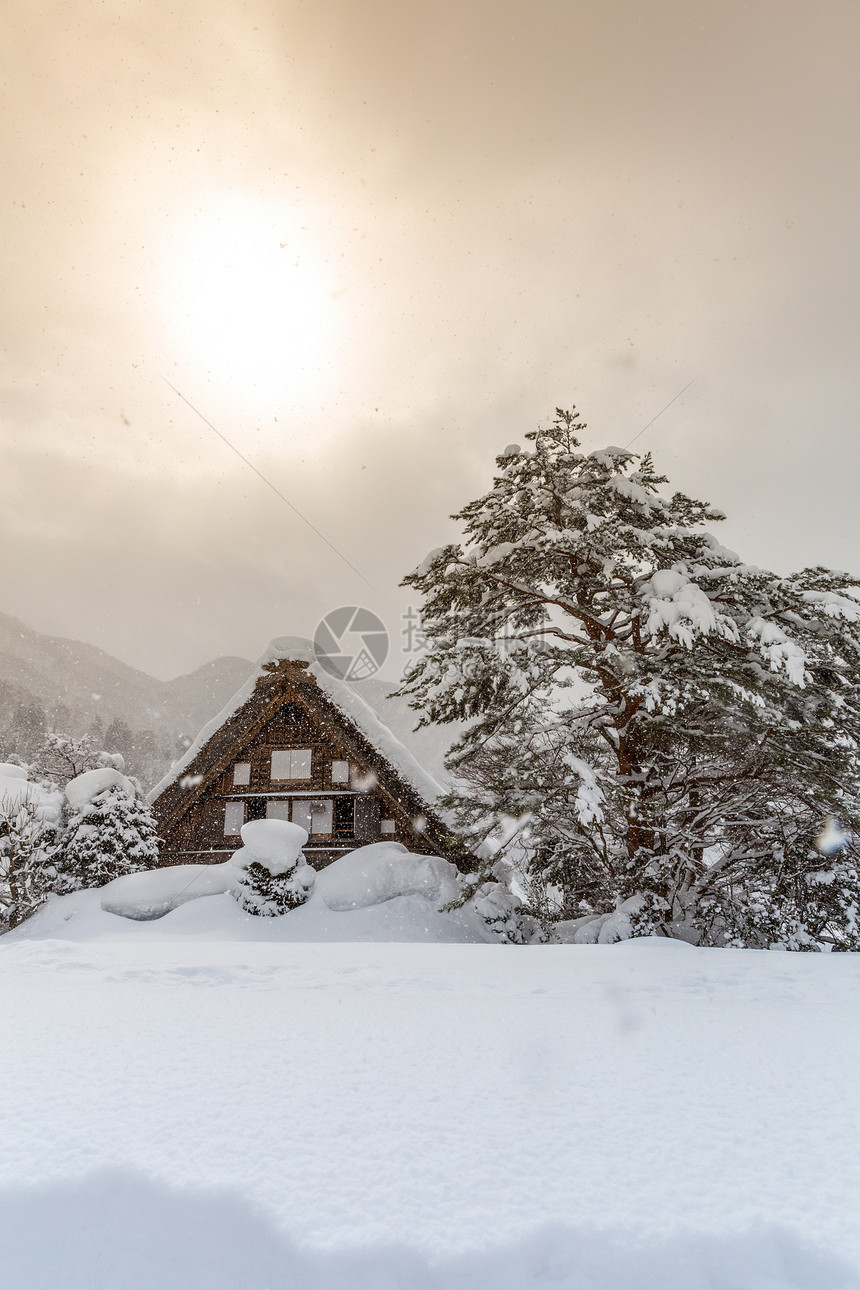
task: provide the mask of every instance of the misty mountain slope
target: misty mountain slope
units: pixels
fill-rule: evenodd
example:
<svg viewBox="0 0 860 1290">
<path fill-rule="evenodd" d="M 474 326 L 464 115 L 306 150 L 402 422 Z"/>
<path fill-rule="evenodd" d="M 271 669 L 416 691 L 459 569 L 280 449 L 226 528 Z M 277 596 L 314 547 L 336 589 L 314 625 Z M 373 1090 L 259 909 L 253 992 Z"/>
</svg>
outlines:
<svg viewBox="0 0 860 1290">
<path fill-rule="evenodd" d="M 131 725 L 150 726 L 153 715 L 163 708 L 162 683 L 93 646 L 81 642 L 40 634 L 14 618 L 0 614 L 0 680 L 22 690 L 39 699 L 46 708 L 57 703 L 99 715 L 105 723 L 119 716 Z"/>
<path fill-rule="evenodd" d="M 223 656 L 204 664 L 193 672 L 183 675 L 161 685 L 161 701 L 165 712 L 169 712 L 179 732 L 194 737 L 200 729 L 222 710 L 233 695 L 244 685 L 256 667 L 251 661 L 237 656 Z"/>
<path fill-rule="evenodd" d="M 133 728 L 147 728 L 172 737 L 194 733 L 219 710 L 253 671 L 252 662 L 236 657 L 217 658 L 186 675 L 164 683 L 87 643 L 40 634 L 12 617 L 0 614 L 0 681 L 38 699 L 46 710 L 59 703 L 92 717 L 99 716 L 106 727 L 117 716 Z"/>
</svg>

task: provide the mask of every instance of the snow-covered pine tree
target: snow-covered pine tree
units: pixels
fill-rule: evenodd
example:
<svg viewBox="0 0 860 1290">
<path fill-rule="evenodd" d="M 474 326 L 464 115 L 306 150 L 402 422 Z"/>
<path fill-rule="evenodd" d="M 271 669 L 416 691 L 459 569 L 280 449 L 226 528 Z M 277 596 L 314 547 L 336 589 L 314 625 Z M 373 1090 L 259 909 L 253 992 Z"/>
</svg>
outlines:
<svg viewBox="0 0 860 1290">
<path fill-rule="evenodd" d="M 62 828 L 62 798 L 55 788 L 33 781 L 26 766 L 0 762 L 0 929 L 16 926 L 44 902 L 55 889 L 55 862 Z"/>
<path fill-rule="evenodd" d="M 234 897 L 245 911 L 258 916 L 271 917 L 282 915 L 301 905 L 310 897 L 315 881 L 315 872 L 305 859 L 302 850 L 308 839 L 307 831 L 293 822 L 271 819 L 246 822 L 241 831 L 243 846 L 232 856 L 232 863 L 242 870 L 233 893 Z"/>
<path fill-rule="evenodd" d="M 29 760 L 40 745 L 45 733 L 47 723 L 41 700 L 30 695 L 17 703 L 10 723 L 3 740 L 7 751 L 16 754 L 24 760 Z"/>
<path fill-rule="evenodd" d="M 56 864 L 58 873 L 57 890 L 61 892 L 102 885 L 122 875 L 155 867 L 158 859 L 158 840 L 154 817 L 134 783 L 115 768 L 105 767 L 87 771 L 69 782 L 65 791 L 68 808 L 67 823 Z"/>
<path fill-rule="evenodd" d="M 234 895 L 240 905 L 246 912 L 263 917 L 273 917 L 282 915 L 298 907 L 308 899 L 314 880 L 313 870 L 305 862 L 284 873 L 274 873 L 261 861 L 252 861 L 243 871 L 235 890 Z"/>
<path fill-rule="evenodd" d="M 436 550 L 404 581 L 421 593 L 428 650 L 409 672 L 402 690 L 422 715 L 421 724 L 469 721 L 449 756 L 456 783 L 447 803 L 472 847 L 503 838 L 509 856 L 519 847 L 531 882 L 560 889 L 567 919 L 625 910 L 611 921 L 617 935 L 661 931 L 711 944 L 860 948 L 858 848 L 851 838 L 860 825 L 860 604 L 854 579 L 818 567 L 785 578 L 745 564 L 703 527 L 724 517 L 709 506 L 678 493 L 665 497 L 650 457 L 615 448 L 584 454 L 577 436 L 584 428 L 573 411 L 558 410 L 551 425 L 527 434 L 531 448 L 510 447 L 500 457 L 492 490 L 460 511 L 466 541 Z M 814 843 L 828 816 L 842 822 L 841 844 L 826 855 Z"/>
<path fill-rule="evenodd" d="M 14 800 L 8 795 L 0 796 L 0 930 L 16 927 L 42 904 L 55 890 L 56 871 L 54 867 L 60 833 L 55 812 L 50 809 L 52 795 L 40 793 L 37 785 L 26 784 L 33 792 L 16 794 Z"/>
</svg>

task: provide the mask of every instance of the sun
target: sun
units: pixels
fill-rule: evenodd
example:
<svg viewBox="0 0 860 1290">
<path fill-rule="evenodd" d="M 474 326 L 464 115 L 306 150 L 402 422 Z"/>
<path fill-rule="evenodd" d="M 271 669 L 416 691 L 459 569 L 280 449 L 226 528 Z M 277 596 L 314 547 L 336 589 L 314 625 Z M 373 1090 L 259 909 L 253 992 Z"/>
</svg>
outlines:
<svg viewBox="0 0 860 1290">
<path fill-rule="evenodd" d="M 170 274 L 171 318 L 186 357 L 198 368 L 202 363 L 208 379 L 229 386 L 244 398 L 276 407 L 280 401 L 299 402 L 326 382 L 337 352 L 336 286 L 311 232 L 295 212 L 262 211 L 246 200 L 232 199 L 211 211 L 197 211 L 173 261 Z"/>
</svg>

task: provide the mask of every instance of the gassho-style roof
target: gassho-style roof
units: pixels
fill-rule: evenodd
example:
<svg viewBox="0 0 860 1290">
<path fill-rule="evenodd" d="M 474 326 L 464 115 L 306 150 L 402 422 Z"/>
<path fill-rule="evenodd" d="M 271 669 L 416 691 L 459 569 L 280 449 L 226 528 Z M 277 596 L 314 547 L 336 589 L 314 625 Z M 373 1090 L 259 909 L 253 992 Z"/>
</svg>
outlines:
<svg viewBox="0 0 860 1290">
<path fill-rule="evenodd" d="M 381 789 L 391 793 L 412 816 L 424 818 L 423 831 L 438 848 L 452 832 L 445 815 L 436 804 L 444 789 L 421 765 L 347 682 L 340 681 L 317 663 L 311 642 L 302 637 L 282 637 L 274 639 L 258 661 L 254 673 L 217 716 L 204 726 L 184 755 L 148 794 L 149 804 L 156 804 L 161 829 L 170 828 L 206 790 L 232 756 L 264 725 L 283 700 L 284 683 L 289 684 L 313 717 L 351 743 L 357 756 L 371 767 Z"/>
</svg>

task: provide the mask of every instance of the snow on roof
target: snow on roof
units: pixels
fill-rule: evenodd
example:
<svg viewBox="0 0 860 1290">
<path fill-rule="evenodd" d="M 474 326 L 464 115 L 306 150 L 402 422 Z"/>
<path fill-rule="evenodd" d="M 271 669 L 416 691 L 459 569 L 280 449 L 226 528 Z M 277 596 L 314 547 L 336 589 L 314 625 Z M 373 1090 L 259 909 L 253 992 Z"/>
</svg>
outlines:
<svg viewBox="0 0 860 1290">
<path fill-rule="evenodd" d="M 354 689 L 348 682 L 338 680 L 318 664 L 314 662 L 307 671 L 316 678 L 319 687 L 341 713 L 353 721 L 373 747 L 377 749 L 404 780 L 429 804 L 433 804 L 443 794 L 443 789 L 435 778 L 427 771 L 384 723 L 375 711 Z"/>
<path fill-rule="evenodd" d="M 172 766 L 166 774 L 150 791 L 147 796 L 148 802 L 152 803 L 173 783 L 177 780 L 193 761 L 208 741 L 251 697 L 259 675 L 256 671 L 217 715 L 202 728 L 183 756 Z"/>
<path fill-rule="evenodd" d="M 270 643 L 268 648 L 258 661 L 258 668 L 262 668 L 264 664 L 283 660 L 298 662 L 312 663 L 316 659 L 312 642 L 306 638 L 293 636 L 285 636 L 273 639 Z"/>
<path fill-rule="evenodd" d="M 259 679 L 266 675 L 265 665 L 283 660 L 307 664 L 306 673 L 315 679 L 319 689 L 338 711 L 355 725 L 368 741 L 386 760 L 403 780 L 431 806 L 443 793 L 442 787 L 419 763 L 413 755 L 396 737 L 367 702 L 359 696 L 350 684 L 333 676 L 316 662 L 312 642 L 302 637 L 285 636 L 274 639 L 258 661 L 254 673 L 237 692 L 220 713 L 204 726 L 186 752 L 150 792 L 147 800 L 153 802 L 186 772 L 209 739 L 237 713 L 251 697 Z"/>
</svg>

